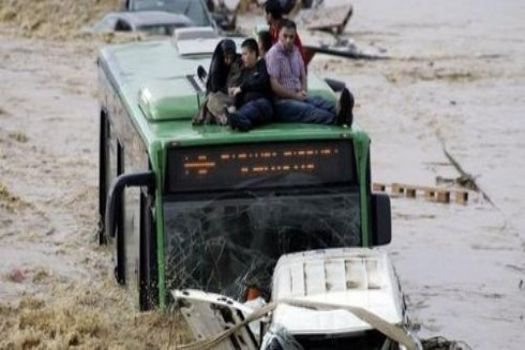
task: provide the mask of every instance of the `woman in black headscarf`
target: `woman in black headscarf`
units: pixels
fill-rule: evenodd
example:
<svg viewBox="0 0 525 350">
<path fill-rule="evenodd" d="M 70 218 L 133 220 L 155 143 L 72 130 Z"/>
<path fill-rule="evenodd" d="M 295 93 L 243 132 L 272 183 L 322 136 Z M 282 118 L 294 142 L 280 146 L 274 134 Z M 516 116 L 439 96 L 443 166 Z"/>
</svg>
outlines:
<svg viewBox="0 0 525 350">
<path fill-rule="evenodd" d="M 234 41 L 230 39 L 225 39 L 220 41 L 215 50 L 211 61 L 207 83 L 206 82 L 207 93 L 222 91 L 227 93 L 227 81 L 236 78 L 232 77 L 229 78 L 231 70 L 232 76 L 235 75 L 236 66 L 239 56 L 236 52 L 236 45 Z"/>
<path fill-rule="evenodd" d="M 236 51 L 236 45 L 234 41 L 230 39 L 224 39 L 219 42 L 213 54 L 206 83 L 206 93 L 207 97 L 198 115 L 194 120 L 194 124 L 200 124 L 209 122 L 214 118 L 217 123 L 224 125 L 227 121 L 225 114 L 224 109 L 234 104 L 232 97 L 228 95 L 228 88 L 239 85 L 240 74 L 241 70 L 241 61 L 240 56 Z"/>
</svg>

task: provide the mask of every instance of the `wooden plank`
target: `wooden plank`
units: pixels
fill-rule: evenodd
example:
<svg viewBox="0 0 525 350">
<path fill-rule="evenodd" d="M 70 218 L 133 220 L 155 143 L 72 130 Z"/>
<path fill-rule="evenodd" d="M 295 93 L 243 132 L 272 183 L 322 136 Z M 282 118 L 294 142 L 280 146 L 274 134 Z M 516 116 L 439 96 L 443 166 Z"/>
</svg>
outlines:
<svg viewBox="0 0 525 350">
<path fill-rule="evenodd" d="M 392 197 L 403 196 L 403 195 L 407 198 L 415 198 L 422 192 L 426 200 L 442 203 L 450 203 L 452 199 L 459 204 L 467 204 L 469 196 L 469 191 L 459 190 L 441 187 L 422 186 L 399 183 L 395 182 L 390 185 L 391 192 L 390 193 Z M 372 187 L 374 191 L 382 192 L 386 191 L 387 184 L 379 183 L 373 183 Z"/>
<path fill-rule="evenodd" d="M 436 198 L 437 202 L 442 203 L 449 203 L 450 201 L 450 191 L 446 190 L 440 190 L 442 191 L 437 191 L 437 195 Z"/>
<path fill-rule="evenodd" d="M 374 192 L 385 192 L 386 190 L 386 185 L 381 183 L 373 183 L 372 188 Z"/>
<path fill-rule="evenodd" d="M 426 187 L 424 188 L 423 189 L 424 193 L 424 197 L 428 200 L 434 200 L 436 195 L 436 189 L 434 188 Z"/>
<path fill-rule="evenodd" d="M 415 187 L 408 187 L 406 188 L 405 189 L 405 193 L 406 197 L 411 198 L 416 198 L 416 194 L 417 190 Z"/>
<path fill-rule="evenodd" d="M 395 194 L 403 194 L 404 192 L 404 186 L 402 184 L 396 183 L 392 183 L 391 188 L 392 193 Z"/>
<path fill-rule="evenodd" d="M 458 204 L 467 204 L 469 196 L 468 192 L 466 191 L 456 191 L 455 194 L 455 202 Z"/>
</svg>

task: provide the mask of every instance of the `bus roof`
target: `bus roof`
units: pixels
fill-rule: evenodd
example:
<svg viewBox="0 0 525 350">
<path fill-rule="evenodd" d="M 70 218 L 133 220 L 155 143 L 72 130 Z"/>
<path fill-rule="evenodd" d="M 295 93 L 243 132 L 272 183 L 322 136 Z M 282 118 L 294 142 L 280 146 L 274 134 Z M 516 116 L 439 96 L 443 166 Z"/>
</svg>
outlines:
<svg viewBox="0 0 525 350">
<path fill-rule="evenodd" d="M 289 140 L 324 139 L 350 137 L 356 130 L 355 123 L 353 129 L 323 125 L 274 123 L 259 127 L 247 133 L 229 130 L 230 128 L 210 125 L 192 126 L 191 119 L 198 110 L 199 103 L 204 97 L 204 88 L 195 76 L 198 65 L 208 68 L 212 52 L 193 54 L 180 54 L 172 39 L 157 41 L 138 42 L 109 46 L 102 49 L 99 58 L 99 63 L 132 119 L 148 148 L 156 141 L 163 144 L 194 145 Z M 309 74 L 310 93 L 334 99 L 334 94 L 323 80 Z M 206 38 L 206 46 L 211 48 L 209 41 L 212 39 Z M 199 45 L 199 39 L 193 39 L 194 45 Z M 241 38 L 234 39 L 240 44 Z"/>
</svg>

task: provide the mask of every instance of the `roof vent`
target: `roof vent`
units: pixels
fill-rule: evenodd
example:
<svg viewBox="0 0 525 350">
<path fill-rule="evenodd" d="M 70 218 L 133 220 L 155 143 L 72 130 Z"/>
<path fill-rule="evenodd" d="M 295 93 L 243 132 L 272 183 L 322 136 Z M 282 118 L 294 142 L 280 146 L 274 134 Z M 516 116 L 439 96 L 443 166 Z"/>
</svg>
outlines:
<svg viewBox="0 0 525 350">
<path fill-rule="evenodd" d="M 211 27 L 190 27 L 186 28 L 179 28 L 175 29 L 173 36 L 174 36 L 176 42 L 183 40 L 206 39 L 213 39 L 219 37 L 215 30 Z"/>
<path fill-rule="evenodd" d="M 178 51 L 181 56 L 198 55 L 211 55 L 214 51 L 220 39 L 216 32 L 210 27 L 192 27 L 188 28 L 179 28 L 174 31 L 174 43 Z"/>
</svg>

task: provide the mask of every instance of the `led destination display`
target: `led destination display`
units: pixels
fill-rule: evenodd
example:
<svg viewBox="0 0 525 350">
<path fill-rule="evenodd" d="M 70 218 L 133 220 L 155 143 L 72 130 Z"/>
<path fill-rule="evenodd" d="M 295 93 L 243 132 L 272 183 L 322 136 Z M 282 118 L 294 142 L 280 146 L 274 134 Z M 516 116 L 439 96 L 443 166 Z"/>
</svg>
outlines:
<svg viewBox="0 0 525 350">
<path fill-rule="evenodd" d="M 301 186 L 313 184 L 344 184 L 355 183 L 355 169 L 353 169 L 353 151 L 351 142 L 342 140 L 329 141 L 245 144 L 182 148 L 172 148 L 168 154 L 168 162 L 167 191 L 172 192 L 205 191 L 210 190 L 227 190 L 237 188 L 263 188 L 285 186 Z"/>
</svg>

